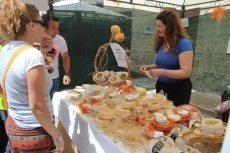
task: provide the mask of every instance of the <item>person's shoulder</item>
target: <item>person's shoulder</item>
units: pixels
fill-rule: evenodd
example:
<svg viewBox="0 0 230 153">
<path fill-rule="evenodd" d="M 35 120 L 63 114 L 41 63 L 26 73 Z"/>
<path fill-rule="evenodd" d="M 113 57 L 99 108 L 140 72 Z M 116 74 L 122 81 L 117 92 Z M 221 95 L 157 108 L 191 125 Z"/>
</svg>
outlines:
<svg viewBox="0 0 230 153">
<path fill-rule="evenodd" d="M 191 41 L 187 38 L 183 37 L 179 39 L 179 43 L 191 43 Z"/>
<path fill-rule="evenodd" d="M 28 48 L 24 51 L 22 52 L 24 52 L 23 55 L 27 57 L 34 58 L 43 58 L 43 55 L 40 51 L 33 47 L 29 48 Z"/>
<path fill-rule="evenodd" d="M 54 40 L 59 41 L 65 41 L 64 37 L 58 34 L 57 34 L 54 39 Z"/>
</svg>

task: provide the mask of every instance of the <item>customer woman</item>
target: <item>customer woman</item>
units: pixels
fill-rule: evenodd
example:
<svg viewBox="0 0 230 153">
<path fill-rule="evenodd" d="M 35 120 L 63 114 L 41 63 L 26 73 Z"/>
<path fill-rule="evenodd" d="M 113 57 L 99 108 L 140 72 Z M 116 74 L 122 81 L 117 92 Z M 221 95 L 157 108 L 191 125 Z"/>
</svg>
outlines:
<svg viewBox="0 0 230 153">
<path fill-rule="evenodd" d="M 52 80 L 49 76 L 44 67 L 45 63 L 42 53 L 33 47 L 34 42 L 41 42 L 41 48 L 42 52 L 49 51 L 52 47 L 52 39 L 44 34 L 43 22 L 36 7 L 32 5 L 20 3 L 16 0 L 3 0 L 0 4 L 0 35 L 8 42 L 2 49 L 0 56 L 0 79 L 3 80 L 3 73 L 7 64 L 14 53 L 23 46 L 29 46 L 29 48 L 23 50 L 13 61 L 9 68 L 5 78 L 5 89 L 7 97 L 8 107 L 8 117 L 6 123 L 6 128 L 8 136 L 10 140 L 11 148 L 11 153 L 49 153 L 53 148 L 52 152 L 58 151 L 62 152 L 64 145 L 61 135 L 53 123 L 53 110 L 49 95 L 52 84 Z M 0 83 L 2 90 L 3 88 L 2 83 Z"/>
<path fill-rule="evenodd" d="M 167 8 L 160 13 L 156 18 L 156 22 L 157 26 L 156 33 L 154 41 L 155 61 L 152 65 L 144 65 L 139 68 L 140 73 L 144 74 L 149 70 L 150 75 L 154 77 L 158 77 L 156 84 L 156 92 L 159 93 L 162 89 L 167 98 L 167 99 L 173 101 L 174 105 L 177 106 L 183 104 L 188 104 L 190 100 L 191 95 L 192 85 L 190 80 L 190 76 L 192 71 L 193 55 L 193 50 L 190 38 L 186 32 L 186 31 L 182 26 L 179 15 L 176 11 L 170 8 Z"/>
</svg>

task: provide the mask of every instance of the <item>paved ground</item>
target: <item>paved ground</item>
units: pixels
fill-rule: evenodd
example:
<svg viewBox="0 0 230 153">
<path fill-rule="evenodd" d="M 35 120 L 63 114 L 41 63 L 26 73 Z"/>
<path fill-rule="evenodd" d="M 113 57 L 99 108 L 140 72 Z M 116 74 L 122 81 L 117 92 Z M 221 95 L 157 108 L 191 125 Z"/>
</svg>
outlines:
<svg viewBox="0 0 230 153">
<path fill-rule="evenodd" d="M 203 93 L 194 91 L 192 94 L 190 102 L 190 104 L 192 104 L 198 107 L 201 112 L 202 113 L 204 117 L 214 117 L 213 111 L 216 106 L 220 104 L 221 100 L 221 97 L 213 94 L 207 93 Z"/>
</svg>

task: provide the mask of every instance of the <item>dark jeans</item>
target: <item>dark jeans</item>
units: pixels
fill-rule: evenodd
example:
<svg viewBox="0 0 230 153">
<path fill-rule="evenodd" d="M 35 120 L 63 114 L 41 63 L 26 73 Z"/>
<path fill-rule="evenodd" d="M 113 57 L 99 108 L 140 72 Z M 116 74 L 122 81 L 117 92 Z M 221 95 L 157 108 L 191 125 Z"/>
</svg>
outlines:
<svg viewBox="0 0 230 153">
<path fill-rule="evenodd" d="M 168 83 L 158 82 L 157 80 L 156 87 L 156 92 L 159 93 L 162 89 L 167 98 L 167 99 L 173 101 L 174 105 L 174 106 L 178 106 L 184 104 L 189 104 L 191 96 L 192 86 L 192 84 L 189 78 L 176 83 Z"/>
<path fill-rule="evenodd" d="M 59 91 L 59 78 L 55 78 L 57 79 L 53 79 L 53 85 L 50 91 L 50 98 L 52 101 L 53 95 L 54 93 Z"/>
<path fill-rule="evenodd" d="M 7 111 L 5 110 L 0 110 L 0 153 L 5 153 L 3 152 L 10 153 L 10 143 L 9 143 L 5 128 L 5 125 L 7 117 Z"/>
</svg>

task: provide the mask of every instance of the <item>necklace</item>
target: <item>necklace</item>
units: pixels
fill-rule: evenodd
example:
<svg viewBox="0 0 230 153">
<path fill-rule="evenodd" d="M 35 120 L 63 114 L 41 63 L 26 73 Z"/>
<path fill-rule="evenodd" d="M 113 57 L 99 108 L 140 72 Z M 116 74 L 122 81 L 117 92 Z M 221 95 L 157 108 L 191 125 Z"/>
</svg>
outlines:
<svg viewBox="0 0 230 153">
<path fill-rule="evenodd" d="M 169 47 L 164 45 L 163 49 L 163 53 L 165 53 L 169 51 Z"/>
</svg>

